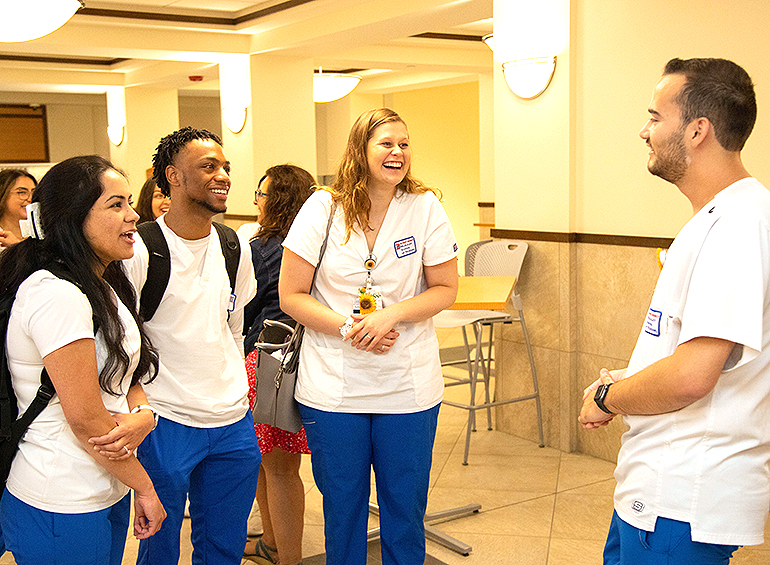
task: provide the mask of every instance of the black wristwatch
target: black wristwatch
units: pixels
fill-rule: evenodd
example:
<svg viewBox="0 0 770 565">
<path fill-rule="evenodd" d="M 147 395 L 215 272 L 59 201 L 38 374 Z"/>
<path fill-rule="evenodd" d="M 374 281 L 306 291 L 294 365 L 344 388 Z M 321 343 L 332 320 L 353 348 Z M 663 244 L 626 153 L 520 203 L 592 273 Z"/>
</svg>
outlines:
<svg viewBox="0 0 770 565">
<path fill-rule="evenodd" d="M 609 383 L 607 384 L 603 384 L 598 387 L 594 396 L 594 400 L 598 407 L 604 412 L 611 415 L 615 415 L 605 405 L 604 401 L 605 401 L 608 391 L 610 387 L 613 383 Z"/>
</svg>

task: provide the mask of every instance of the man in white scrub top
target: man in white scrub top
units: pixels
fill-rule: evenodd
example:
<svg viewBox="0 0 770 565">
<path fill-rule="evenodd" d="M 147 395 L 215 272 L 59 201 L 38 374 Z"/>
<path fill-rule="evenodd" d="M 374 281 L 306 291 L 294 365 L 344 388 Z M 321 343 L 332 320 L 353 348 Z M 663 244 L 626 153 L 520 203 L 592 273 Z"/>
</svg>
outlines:
<svg viewBox="0 0 770 565">
<path fill-rule="evenodd" d="M 224 212 L 230 187 L 229 166 L 219 138 L 210 132 L 186 127 L 163 138 L 154 157 L 154 177 L 161 190 L 175 201 L 171 210 L 157 220 L 170 251 L 171 271 L 167 287 L 155 314 L 145 324 L 145 330 L 161 356 L 158 376 L 145 393 L 160 416 L 155 430 L 140 444 L 137 455 L 147 470 L 168 513 L 168 520 L 152 543 L 140 542 L 137 563 L 143 565 L 164 565 L 179 562 L 180 531 L 186 502 L 189 495 L 193 550 L 192 563 L 240 564 L 246 542 L 246 523 L 254 499 L 261 456 L 248 403 L 248 382 L 242 355 L 243 308 L 255 295 L 256 287 L 249 243 L 241 239 L 235 290 L 231 288 L 217 231 L 212 226 L 213 215 Z M 139 296 L 147 278 L 149 251 L 137 232 L 134 257 L 123 264 Z"/>
<path fill-rule="evenodd" d="M 770 500 L 770 199 L 770 194 L 743 166 L 740 153 L 756 120 L 756 101 L 750 77 L 740 66 L 723 59 L 672 59 L 653 92 L 649 110 L 650 118 L 639 134 L 649 147 L 648 170 L 675 185 L 691 202 L 694 215 L 677 236 L 668 253 L 627 371 L 600 372 L 600 378 L 586 390 L 579 420 L 585 428 L 598 428 L 620 413 L 630 430 L 623 435 L 616 473 L 615 509 L 604 553 L 604 564 L 727 564 L 738 546 L 761 544 Z"/>
</svg>

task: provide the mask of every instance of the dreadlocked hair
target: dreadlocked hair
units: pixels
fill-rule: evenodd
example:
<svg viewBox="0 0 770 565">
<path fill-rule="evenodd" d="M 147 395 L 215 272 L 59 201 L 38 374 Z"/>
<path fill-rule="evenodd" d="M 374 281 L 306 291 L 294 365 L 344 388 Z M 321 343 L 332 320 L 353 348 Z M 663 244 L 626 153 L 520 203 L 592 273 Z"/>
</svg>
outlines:
<svg viewBox="0 0 770 565">
<path fill-rule="evenodd" d="M 172 165 L 175 157 L 179 152 L 183 148 L 190 142 L 194 140 L 212 140 L 221 146 L 223 146 L 222 140 L 216 134 L 204 129 L 197 129 L 187 126 L 172 133 L 162 138 L 157 148 L 152 160 L 153 166 L 153 178 L 157 184 L 164 196 L 170 196 L 170 187 L 165 172 L 168 166 Z"/>
</svg>

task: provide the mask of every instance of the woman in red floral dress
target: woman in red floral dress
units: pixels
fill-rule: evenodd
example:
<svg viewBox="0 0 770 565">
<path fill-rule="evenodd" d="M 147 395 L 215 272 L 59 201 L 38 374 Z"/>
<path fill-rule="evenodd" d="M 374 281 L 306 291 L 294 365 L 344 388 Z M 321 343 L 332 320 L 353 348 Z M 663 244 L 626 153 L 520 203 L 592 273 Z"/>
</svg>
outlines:
<svg viewBox="0 0 770 565">
<path fill-rule="evenodd" d="M 256 372 L 257 351 L 253 348 L 266 319 L 281 320 L 290 318 L 280 310 L 278 292 L 278 279 L 282 254 L 282 243 L 297 213 L 306 199 L 315 190 L 315 181 L 310 173 L 293 165 L 279 165 L 269 168 L 260 181 L 255 196 L 260 226 L 250 243 L 257 282 L 257 294 L 245 310 L 245 335 L 246 367 L 249 379 L 249 400 L 253 405 L 256 395 Z M 294 565 L 302 562 L 302 537 L 304 517 L 304 487 L 299 474 L 302 453 L 309 453 L 304 428 L 295 434 L 259 422 L 255 426 L 262 455 L 257 491 L 257 496 L 264 532 L 260 538 L 248 542 L 243 557 L 259 564 L 273 564 Z"/>
</svg>

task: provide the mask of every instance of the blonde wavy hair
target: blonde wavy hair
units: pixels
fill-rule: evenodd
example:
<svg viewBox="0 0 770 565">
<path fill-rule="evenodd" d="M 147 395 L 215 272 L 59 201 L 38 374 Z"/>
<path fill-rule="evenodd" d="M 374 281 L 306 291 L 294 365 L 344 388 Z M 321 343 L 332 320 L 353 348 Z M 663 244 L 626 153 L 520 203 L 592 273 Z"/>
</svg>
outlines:
<svg viewBox="0 0 770 565">
<path fill-rule="evenodd" d="M 402 118 L 390 108 L 380 108 L 367 111 L 358 118 L 351 129 L 345 151 L 338 169 L 336 177 L 330 188 L 333 200 L 343 209 L 346 228 L 345 244 L 349 239 L 357 224 L 362 230 L 369 224 L 369 214 L 371 206 L 368 189 L 368 172 L 367 146 L 376 128 L 386 123 L 399 122 L 406 126 Z M 440 192 L 436 189 L 428 187 L 412 176 L 410 167 L 406 172 L 404 179 L 397 185 L 397 189 L 404 193 L 420 194 L 430 191 L 440 197 Z"/>
</svg>

